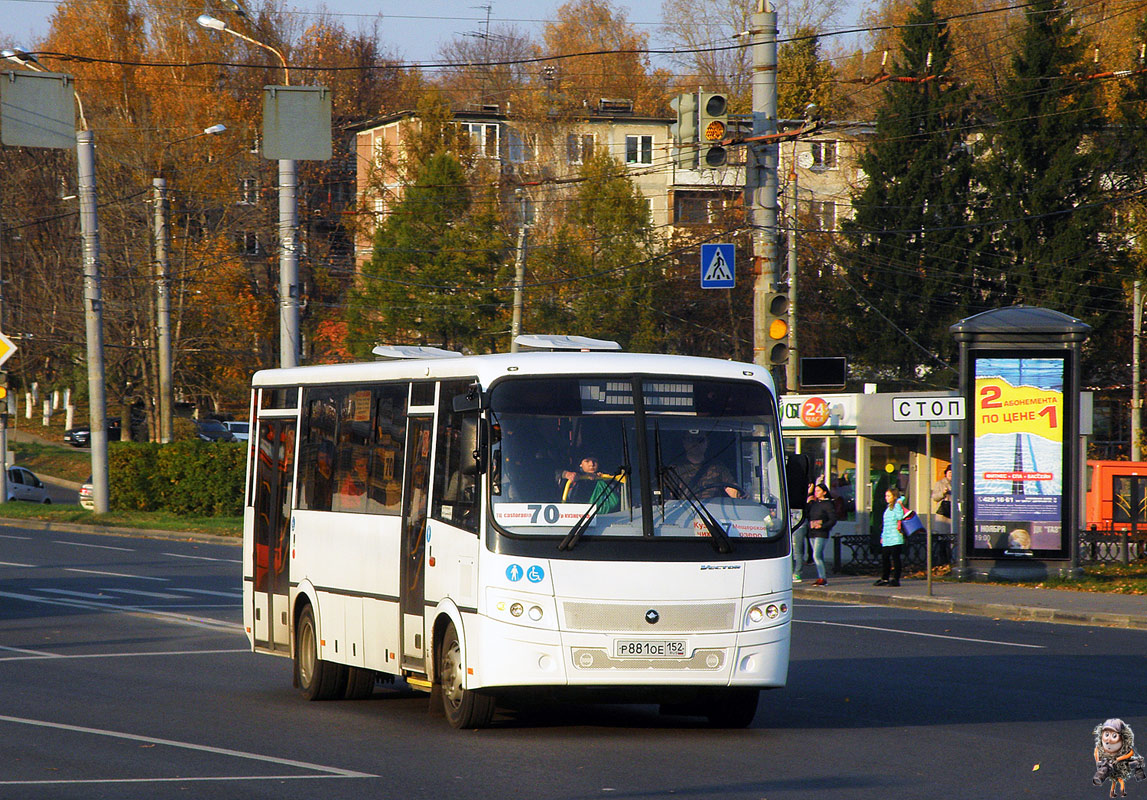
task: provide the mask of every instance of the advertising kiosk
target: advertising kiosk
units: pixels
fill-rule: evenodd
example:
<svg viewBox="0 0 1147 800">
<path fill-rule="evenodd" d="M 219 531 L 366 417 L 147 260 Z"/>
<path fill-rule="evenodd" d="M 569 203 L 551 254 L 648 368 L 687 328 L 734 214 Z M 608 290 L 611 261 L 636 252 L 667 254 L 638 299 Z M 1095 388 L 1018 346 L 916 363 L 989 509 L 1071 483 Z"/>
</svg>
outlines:
<svg viewBox="0 0 1147 800">
<path fill-rule="evenodd" d="M 1080 374 L 1080 348 L 1091 327 L 1077 319 L 1049 309 L 1017 306 L 984 312 L 958 322 L 950 328 L 960 348 L 960 392 L 966 399 L 967 413 L 961 425 L 962 454 L 958 490 L 959 549 L 954 575 L 961 580 L 978 577 L 1037 578 L 1050 574 L 1071 575 L 1078 572 L 1080 456 L 1079 422 Z"/>
</svg>

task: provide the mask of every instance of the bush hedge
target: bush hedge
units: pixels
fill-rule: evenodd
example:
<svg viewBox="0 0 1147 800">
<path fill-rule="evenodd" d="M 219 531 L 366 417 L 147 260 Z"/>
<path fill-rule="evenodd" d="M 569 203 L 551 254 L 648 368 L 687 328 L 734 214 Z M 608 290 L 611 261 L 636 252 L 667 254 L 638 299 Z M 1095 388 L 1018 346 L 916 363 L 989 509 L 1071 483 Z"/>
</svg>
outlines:
<svg viewBox="0 0 1147 800">
<path fill-rule="evenodd" d="M 219 443 L 199 441 L 179 441 L 166 444 L 126 442 L 110 442 L 108 449 L 109 475 L 109 503 L 112 510 L 137 511 L 160 511 L 199 516 L 238 516 L 242 512 L 246 450 L 244 443 Z"/>
</svg>

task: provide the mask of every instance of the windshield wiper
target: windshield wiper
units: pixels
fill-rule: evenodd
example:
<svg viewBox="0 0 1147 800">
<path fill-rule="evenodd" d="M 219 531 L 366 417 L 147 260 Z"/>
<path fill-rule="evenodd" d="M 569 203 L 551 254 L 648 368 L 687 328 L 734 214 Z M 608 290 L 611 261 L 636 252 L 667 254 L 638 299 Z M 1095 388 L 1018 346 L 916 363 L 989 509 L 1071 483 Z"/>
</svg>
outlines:
<svg viewBox="0 0 1147 800">
<path fill-rule="evenodd" d="M 696 514 L 701 518 L 709 532 L 715 550 L 719 553 L 726 554 L 732 551 L 731 541 L 726 530 L 712 514 L 704 503 L 680 475 L 672 465 L 660 465 L 659 476 L 677 494 L 685 498 L 690 504 Z"/>
<path fill-rule="evenodd" d="M 593 517 L 598 510 L 598 504 L 604 500 L 614 496 L 615 487 L 627 475 L 627 465 L 622 465 L 606 485 L 605 491 L 596 503 L 590 503 L 588 508 L 576 522 L 558 545 L 559 551 L 571 551 L 585 531 Z"/>
</svg>

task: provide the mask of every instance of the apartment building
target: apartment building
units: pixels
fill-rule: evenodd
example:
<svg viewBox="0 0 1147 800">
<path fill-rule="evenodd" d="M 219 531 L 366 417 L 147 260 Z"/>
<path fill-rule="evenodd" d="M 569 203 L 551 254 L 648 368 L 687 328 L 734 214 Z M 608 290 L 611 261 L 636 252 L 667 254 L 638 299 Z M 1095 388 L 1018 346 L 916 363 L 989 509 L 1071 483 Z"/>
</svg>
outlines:
<svg viewBox="0 0 1147 800">
<path fill-rule="evenodd" d="M 681 169 L 672 160 L 671 118 L 635 115 L 628 100 L 602 100 L 596 108 L 578 114 L 556 115 L 541 122 L 519 119 L 495 106 L 454 111 L 454 121 L 469 134 L 473 153 L 498 182 L 505 202 L 515 204 L 530 223 L 543 225 L 562 218 L 568 207 L 571 181 L 592 153 L 604 148 L 624 169 L 648 203 L 654 227 L 667 235 L 675 228 L 712 224 L 724 209 L 743 205 L 746 146 L 730 146 L 728 163 L 719 169 Z M 786 202 L 785 186 L 790 174 L 797 175 L 798 201 L 818 229 L 834 230 L 849 213 L 851 192 L 863 178 L 855 159 L 872 135 L 873 125 L 861 123 L 828 123 L 812 135 L 780 144 L 781 204 Z M 356 130 L 358 207 L 380 221 L 402 194 L 398 171 L 403 159 L 403 137 L 416 133 L 421 123 L 416 112 L 404 111 L 362 124 Z M 361 263 L 371 255 L 370 226 L 361 226 L 356 244 L 356 262 Z M 782 124 L 782 130 L 800 125 L 793 122 Z"/>
</svg>

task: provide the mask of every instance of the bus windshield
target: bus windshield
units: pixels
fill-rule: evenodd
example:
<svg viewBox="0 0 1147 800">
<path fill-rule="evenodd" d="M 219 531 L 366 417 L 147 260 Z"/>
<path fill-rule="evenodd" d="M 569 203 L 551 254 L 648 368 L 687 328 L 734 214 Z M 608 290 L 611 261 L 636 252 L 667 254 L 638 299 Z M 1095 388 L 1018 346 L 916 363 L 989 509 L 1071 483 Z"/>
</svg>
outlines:
<svg viewBox="0 0 1147 800">
<path fill-rule="evenodd" d="M 491 517 L 500 533 L 515 537 L 563 537 L 566 545 L 581 537 L 715 537 L 726 543 L 740 538 L 773 539 L 786 531 L 787 510 L 784 505 L 782 453 L 772 397 L 761 383 L 689 377 L 639 378 L 549 377 L 503 380 L 494 386 L 490 396 L 491 446 L 490 493 Z"/>
</svg>

